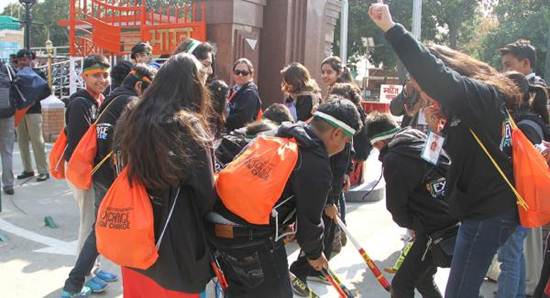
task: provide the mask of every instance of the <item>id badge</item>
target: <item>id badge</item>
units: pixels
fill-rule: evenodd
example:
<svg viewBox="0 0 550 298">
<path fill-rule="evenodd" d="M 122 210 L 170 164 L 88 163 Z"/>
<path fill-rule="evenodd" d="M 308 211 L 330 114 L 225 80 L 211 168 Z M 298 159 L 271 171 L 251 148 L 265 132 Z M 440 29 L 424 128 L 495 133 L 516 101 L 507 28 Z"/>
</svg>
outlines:
<svg viewBox="0 0 550 298">
<path fill-rule="evenodd" d="M 434 165 L 437 165 L 443 146 L 445 138 L 433 132 L 429 132 L 428 137 L 421 154 L 421 158 L 430 163 Z"/>
</svg>

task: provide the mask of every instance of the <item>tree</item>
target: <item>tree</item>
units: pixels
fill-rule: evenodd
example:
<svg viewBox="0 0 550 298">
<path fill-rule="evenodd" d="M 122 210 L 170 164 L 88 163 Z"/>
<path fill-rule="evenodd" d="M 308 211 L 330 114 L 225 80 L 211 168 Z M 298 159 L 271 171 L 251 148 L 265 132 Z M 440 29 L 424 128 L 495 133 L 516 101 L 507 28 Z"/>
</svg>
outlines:
<svg viewBox="0 0 550 298">
<path fill-rule="evenodd" d="M 421 40 L 447 44 L 455 48 L 459 46 L 461 42 L 465 41 L 476 32 L 475 23 L 479 20 L 481 0 L 423 0 L 422 23 L 422 29 Z M 397 63 L 397 58 L 381 32 L 368 17 L 368 9 L 371 1 L 355 0 L 349 0 L 350 5 L 348 49 L 351 65 L 358 57 L 367 55 L 370 62 L 376 65 L 383 64 L 386 69 L 393 69 Z M 384 2 L 389 5 L 394 20 L 409 28 L 411 23 L 413 0 L 392 0 Z M 339 23 L 335 33 L 334 51 L 337 55 L 339 51 Z M 368 50 L 363 41 L 369 37 L 374 38 L 375 47 Z"/>
<path fill-rule="evenodd" d="M 500 55 L 498 51 L 499 48 L 520 38 L 529 39 L 531 43 L 537 50 L 537 63 L 535 67 L 535 72 L 539 74 L 544 74 L 545 61 L 549 55 L 550 45 L 550 7 L 547 0 L 501 0 L 493 6 L 491 15 L 497 24 L 482 38 L 477 50 L 480 54 L 480 59 L 488 62 L 496 67 L 500 67 Z M 550 74 L 547 69 L 547 80 L 550 76 Z"/>
</svg>

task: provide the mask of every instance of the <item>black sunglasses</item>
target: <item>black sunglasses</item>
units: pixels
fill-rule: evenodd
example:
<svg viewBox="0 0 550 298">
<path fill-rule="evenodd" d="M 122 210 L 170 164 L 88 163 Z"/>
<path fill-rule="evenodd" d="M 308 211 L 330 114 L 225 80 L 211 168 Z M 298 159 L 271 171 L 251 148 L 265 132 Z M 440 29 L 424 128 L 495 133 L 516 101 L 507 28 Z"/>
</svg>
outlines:
<svg viewBox="0 0 550 298">
<path fill-rule="evenodd" d="M 243 76 L 247 76 L 251 73 L 249 71 L 243 70 L 234 70 L 234 74 L 237 75 Z"/>
</svg>

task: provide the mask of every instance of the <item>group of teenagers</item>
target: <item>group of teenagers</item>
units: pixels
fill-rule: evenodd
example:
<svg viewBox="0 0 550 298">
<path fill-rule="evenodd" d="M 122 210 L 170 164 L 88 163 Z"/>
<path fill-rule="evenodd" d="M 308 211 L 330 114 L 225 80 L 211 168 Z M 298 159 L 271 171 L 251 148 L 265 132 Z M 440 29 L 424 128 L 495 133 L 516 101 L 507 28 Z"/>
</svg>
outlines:
<svg viewBox="0 0 550 298">
<path fill-rule="evenodd" d="M 346 240 L 335 221 L 345 218 L 344 191 L 349 184 L 348 174 L 366 159 L 372 147 L 379 150 L 386 187 L 386 206 L 397 224 L 414 232 L 415 241 L 392 281 L 391 297 L 414 297 L 415 289 L 425 297 L 443 297 L 433 280 L 438 265 L 430 251 L 429 238 L 436 232 L 454 226 L 457 230 L 450 273 L 444 297 L 478 297 L 480 288 L 494 255 L 509 246 L 508 255 L 516 253 L 508 273 L 518 269 L 524 251 L 517 252 L 518 242 L 510 243 L 516 237 L 526 237 L 519 224 L 516 198 L 470 132 L 477 134 L 509 179 L 513 178 L 510 135 L 506 133 L 510 115 L 530 114 L 523 126 L 533 142 L 545 146 L 548 112 L 540 113 L 539 99 L 533 99 L 531 93 L 547 94 L 516 73 L 501 74 L 488 65 L 464 54 L 443 46 L 425 46 L 392 19 L 387 4 L 371 4 L 369 13 L 409 72 L 411 78 L 396 103 L 411 125 L 401 128 L 390 115 L 374 112 L 367 115 L 361 106 L 361 92 L 352 81 L 348 70 L 337 57 L 327 57 L 321 64 L 321 77 L 329 92 L 325 97 L 303 64 L 291 63 L 281 70 L 284 100 L 263 110 L 257 86 L 253 83 L 254 67 L 248 59 L 240 58 L 232 65 L 234 87 L 214 78 L 213 47 L 206 43 L 187 38 L 161 66 L 151 62 L 151 47 L 145 43 L 137 44 L 132 51 L 132 63 L 120 62 L 110 70 L 109 60 L 99 54 L 84 58 L 82 76 L 86 86 L 69 97 L 65 116 L 67 143 L 64 160 L 68 162 L 75 148 L 90 125 L 96 124 L 97 151 L 92 189 L 82 190 L 69 183 L 80 210 L 79 248 L 77 260 L 63 287 L 62 297 L 75 297 L 103 291 L 108 283 L 120 279 L 117 275 L 99 268 L 94 225 L 98 206 L 123 167 L 127 169 L 128 178 L 144 185 L 150 198 L 154 220 L 154 234 L 158 244 L 158 259 L 146 270 L 121 266 L 124 293 L 125 297 L 200 297 L 215 273 L 223 272 L 226 297 L 279 297 L 310 296 L 307 279 L 323 280 L 321 273 Z M 274 166 L 261 157 L 268 153 L 262 144 L 279 144 L 278 150 L 295 159 Z M 520 273 L 503 282 L 502 297 L 523 297 Z M 289 266 L 284 245 L 296 240 L 301 249 L 298 259 Z M 227 171 L 241 165 L 243 178 L 251 176 L 259 183 L 253 186 Z M 545 264 L 540 283 L 544 289 L 550 268 Z M 256 192 L 266 183 L 278 191 L 266 193 Z M 276 168 L 289 167 L 285 175 L 274 175 L 282 172 Z M 514 54 L 510 47 L 503 55 Z"/>
</svg>

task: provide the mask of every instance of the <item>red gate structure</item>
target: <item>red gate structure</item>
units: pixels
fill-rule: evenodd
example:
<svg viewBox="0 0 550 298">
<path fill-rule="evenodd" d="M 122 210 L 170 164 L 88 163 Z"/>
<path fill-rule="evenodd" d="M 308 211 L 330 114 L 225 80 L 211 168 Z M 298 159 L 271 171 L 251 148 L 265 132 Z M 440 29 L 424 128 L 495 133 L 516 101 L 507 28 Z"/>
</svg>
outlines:
<svg viewBox="0 0 550 298">
<path fill-rule="evenodd" d="M 69 28 L 69 37 L 70 55 L 83 57 L 93 53 L 99 53 L 107 55 L 123 55 L 128 54 L 134 45 L 142 41 L 148 41 L 152 46 L 154 55 L 171 54 L 181 40 L 187 37 L 192 37 L 202 41 L 206 40 L 205 0 L 196 0 L 191 3 L 177 4 L 169 0 L 162 5 L 160 1 L 153 3 L 149 0 L 70 0 L 69 20 L 59 20 L 58 25 Z"/>
</svg>

